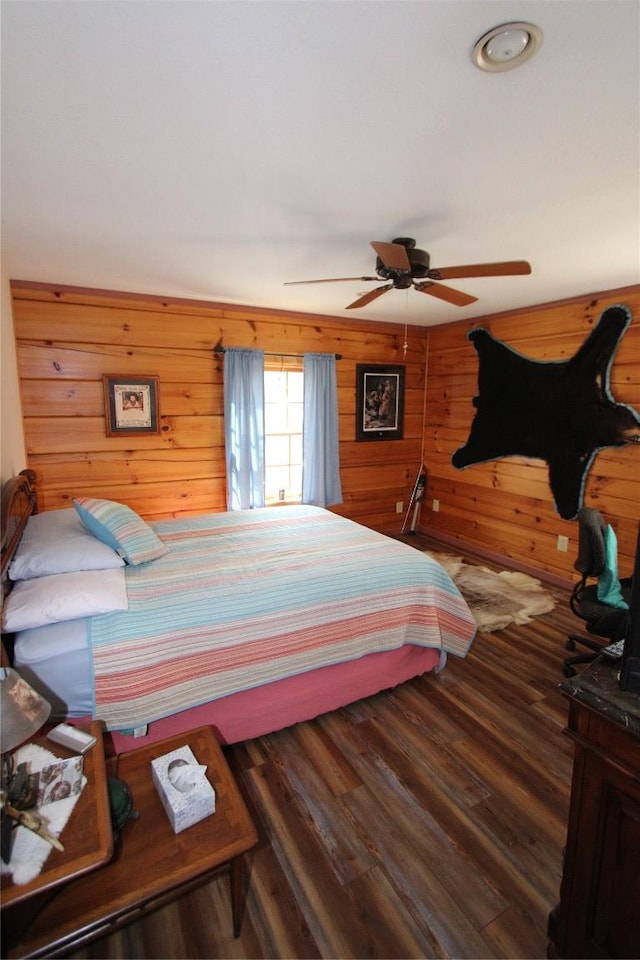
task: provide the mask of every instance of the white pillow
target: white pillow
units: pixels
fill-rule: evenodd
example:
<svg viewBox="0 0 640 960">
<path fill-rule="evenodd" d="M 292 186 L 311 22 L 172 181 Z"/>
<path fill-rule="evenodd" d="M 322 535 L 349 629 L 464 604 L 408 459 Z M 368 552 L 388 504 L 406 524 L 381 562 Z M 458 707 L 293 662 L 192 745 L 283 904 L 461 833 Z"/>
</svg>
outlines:
<svg viewBox="0 0 640 960">
<path fill-rule="evenodd" d="M 128 609 L 128 602 L 124 569 L 117 569 L 59 574 L 16 583 L 5 601 L 2 626 L 5 632 L 15 632 L 42 626 L 52 623 L 108 613 L 114 611 Z"/>
<path fill-rule="evenodd" d="M 85 527 L 74 508 L 70 508 L 43 512 L 30 517 L 15 555 L 9 567 L 9 579 L 14 580 L 28 580 L 33 578 L 86 570 L 113 569 L 124 565 L 124 560 L 109 546 L 94 537 Z"/>
</svg>

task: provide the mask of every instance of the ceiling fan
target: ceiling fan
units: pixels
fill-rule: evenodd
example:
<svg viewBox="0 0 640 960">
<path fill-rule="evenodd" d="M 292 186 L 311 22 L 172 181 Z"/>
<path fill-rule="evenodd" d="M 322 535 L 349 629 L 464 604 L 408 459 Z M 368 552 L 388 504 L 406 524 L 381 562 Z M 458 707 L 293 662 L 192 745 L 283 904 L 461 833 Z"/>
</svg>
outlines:
<svg viewBox="0 0 640 960">
<path fill-rule="evenodd" d="M 407 289 L 412 286 L 418 291 L 462 307 L 475 302 L 478 298 L 442 284 L 438 281 L 460 278 L 518 275 L 531 274 L 531 267 L 527 261 L 512 261 L 447 267 L 436 269 L 430 267 L 430 255 L 425 251 L 416 248 L 414 238 L 397 238 L 390 242 L 370 242 L 376 254 L 376 276 L 369 276 L 286 282 L 285 285 L 350 281 L 375 281 L 380 279 L 391 281 L 361 296 L 345 308 L 352 309 L 365 306 L 391 289 Z"/>
</svg>

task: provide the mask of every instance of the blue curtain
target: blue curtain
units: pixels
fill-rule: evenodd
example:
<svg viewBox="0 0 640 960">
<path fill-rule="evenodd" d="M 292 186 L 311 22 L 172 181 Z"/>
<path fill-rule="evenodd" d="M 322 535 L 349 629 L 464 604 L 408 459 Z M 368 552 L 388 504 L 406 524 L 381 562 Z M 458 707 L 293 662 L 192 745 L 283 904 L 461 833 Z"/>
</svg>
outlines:
<svg viewBox="0 0 640 960">
<path fill-rule="evenodd" d="M 227 481 L 227 510 L 251 509 L 265 506 L 264 463 L 264 351 L 241 348 L 226 348 L 224 355 L 224 414 Z"/>
<path fill-rule="evenodd" d="M 303 472 L 302 479 L 302 502 L 323 507 L 342 502 L 342 496 L 339 465 L 337 385 L 335 356 L 331 354 L 304 354 Z"/>
</svg>

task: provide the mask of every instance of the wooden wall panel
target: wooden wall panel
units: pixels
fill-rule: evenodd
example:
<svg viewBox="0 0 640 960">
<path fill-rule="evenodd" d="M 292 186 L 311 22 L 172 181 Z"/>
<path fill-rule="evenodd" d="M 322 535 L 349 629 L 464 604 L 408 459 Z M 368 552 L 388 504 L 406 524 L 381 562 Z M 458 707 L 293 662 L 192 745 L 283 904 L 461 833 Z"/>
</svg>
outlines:
<svg viewBox="0 0 640 960">
<path fill-rule="evenodd" d="M 575 353 L 588 336 L 606 307 L 619 302 L 628 305 L 634 317 L 618 348 L 609 381 L 614 399 L 640 410 L 640 287 L 632 287 L 531 309 L 484 317 L 474 322 L 455 323 L 430 329 L 425 428 L 425 462 L 428 473 L 427 493 L 421 512 L 421 529 L 447 540 L 453 546 L 462 543 L 489 557 L 507 556 L 523 569 L 534 568 L 560 580 L 574 579 L 573 565 L 577 551 L 577 521 L 562 520 L 555 512 L 545 462 L 517 457 L 477 465 L 458 471 L 451 464 L 452 453 L 466 442 L 475 411 L 471 400 L 477 392 L 478 358 L 466 334 L 475 327 L 483 327 L 519 353 L 540 361 L 566 360 Z M 600 509 L 617 533 L 621 574 L 630 574 L 640 512 L 640 445 L 629 445 L 622 448 L 607 448 L 596 456 L 586 482 L 584 504 Z M 569 536 L 569 550 L 565 553 L 557 550 L 557 535 Z M 439 501 L 439 512 L 433 511 L 433 499 Z"/>
<path fill-rule="evenodd" d="M 403 326 L 336 319 L 55 286 L 13 282 L 12 291 L 26 443 L 30 467 L 36 471 L 44 510 L 69 505 L 73 496 L 88 495 L 121 500 L 149 519 L 225 509 L 226 485 L 223 429 L 223 360 L 214 350 L 219 345 L 260 347 L 271 353 L 333 352 L 343 355 L 338 364 L 339 429 L 344 503 L 335 510 L 377 529 L 399 530 L 403 517 L 396 514 L 396 502 L 407 503 L 421 459 L 427 330 L 411 330 L 406 369 L 404 440 L 399 441 L 355 442 L 356 370 L 357 363 L 402 364 Z M 105 431 L 102 374 L 158 375 L 161 424 L 160 436 L 108 438 Z"/>
<path fill-rule="evenodd" d="M 454 549 L 460 543 L 488 558 L 508 558 L 514 565 L 566 582 L 573 578 L 577 524 L 557 517 L 553 505 L 544 462 L 515 457 L 458 470 L 451 465 L 451 454 L 466 441 L 473 416 L 472 398 L 477 391 L 477 356 L 466 334 L 481 325 L 522 354 L 538 360 L 566 360 L 581 346 L 606 306 L 620 301 L 630 306 L 635 319 L 619 347 L 610 377 L 615 400 L 640 408 L 640 288 L 634 287 L 438 327 L 409 329 L 407 359 L 402 356 L 404 329 L 398 325 L 369 323 L 351 315 L 342 319 L 139 295 L 13 281 L 14 316 L 29 466 L 36 471 L 44 510 L 68 505 L 76 494 L 120 499 L 150 519 L 225 509 L 226 488 L 223 433 L 222 359 L 213 352 L 217 345 L 261 347 L 269 352 L 300 353 L 309 350 L 339 353 L 338 380 L 340 447 L 344 503 L 334 511 L 382 531 L 399 531 L 405 515 L 396 514 L 396 502 L 407 504 L 420 463 L 427 466 L 428 486 L 421 512 L 421 529 L 439 536 Z M 603 450 L 592 464 L 584 502 L 599 507 L 616 528 L 622 573 L 629 573 L 640 511 L 640 447 Z M 355 442 L 356 364 L 406 363 L 405 432 L 401 441 Z M 106 438 L 102 390 L 102 373 L 160 376 L 161 435 L 156 438 Z M 568 553 L 556 549 L 559 534 L 570 538 Z M 432 511 L 433 499 L 439 500 L 440 511 Z"/>
</svg>

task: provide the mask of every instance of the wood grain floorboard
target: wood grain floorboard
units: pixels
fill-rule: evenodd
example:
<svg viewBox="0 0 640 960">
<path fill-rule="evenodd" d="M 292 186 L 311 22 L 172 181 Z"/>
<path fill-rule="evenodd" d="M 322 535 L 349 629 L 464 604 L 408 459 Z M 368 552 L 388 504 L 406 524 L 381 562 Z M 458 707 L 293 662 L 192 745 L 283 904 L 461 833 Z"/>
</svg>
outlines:
<svg viewBox="0 0 640 960">
<path fill-rule="evenodd" d="M 227 878 L 220 877 L 127 927 L 70 955 L 80 960 L 127 958 L 416 958 L 545 958 L 547 916 L 558 900 L 569 800 L 573 748 L 563 732 L 569 709 L 559 690 L 566 634 L 580 629 L 563 592 L 553 587 L 556 609 L 526 625 L 513 625 L 495 634 L 479 634 L 464 661 L 451 657 L 443 673 L 426 675 L 310 722 L 226 749 L 227 755 L 256 822 L 260 842 L 249 858 L 250 878 L 241 936 L 233 939 Z M 435 547 L 417 536 L 411 545 Z"/>
</svg>

